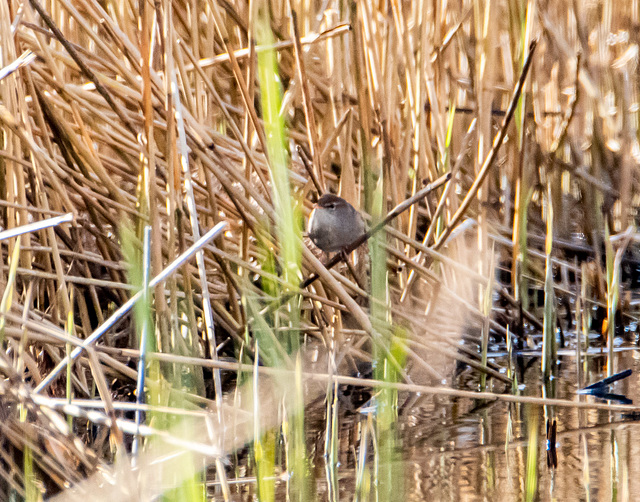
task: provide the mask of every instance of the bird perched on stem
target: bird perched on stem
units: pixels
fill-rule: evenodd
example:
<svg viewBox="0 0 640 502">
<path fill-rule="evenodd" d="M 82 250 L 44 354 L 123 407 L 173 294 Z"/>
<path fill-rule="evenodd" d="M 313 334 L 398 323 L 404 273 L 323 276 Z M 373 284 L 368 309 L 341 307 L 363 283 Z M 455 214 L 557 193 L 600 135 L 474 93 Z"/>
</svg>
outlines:
<svg viewBox="0 0 640 502">
<path fill-rule="evenodd" d="M 365 223 L 360 213 L 349 203 L 341 197 L 327 193 L 320 197 L 310 217 L 308 228 L 308 236 L 318 248 L 326 252 L 335 252 L 342 251 L 365 233 Z"/>
</svg>

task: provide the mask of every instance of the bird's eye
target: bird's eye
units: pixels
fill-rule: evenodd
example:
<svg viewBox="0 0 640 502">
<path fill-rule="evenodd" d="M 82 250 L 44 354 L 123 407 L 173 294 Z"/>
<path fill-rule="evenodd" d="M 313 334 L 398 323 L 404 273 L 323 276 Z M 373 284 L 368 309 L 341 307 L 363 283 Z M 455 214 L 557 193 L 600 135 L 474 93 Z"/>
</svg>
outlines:
<svg viewBox="0 0 640 502">
<path fill-rule="evenodd" d="M 335 209 L 335 203 L 331 202 L 333 203 L 330 203 L 326 206 L 330 209 Z"/>
</svg>

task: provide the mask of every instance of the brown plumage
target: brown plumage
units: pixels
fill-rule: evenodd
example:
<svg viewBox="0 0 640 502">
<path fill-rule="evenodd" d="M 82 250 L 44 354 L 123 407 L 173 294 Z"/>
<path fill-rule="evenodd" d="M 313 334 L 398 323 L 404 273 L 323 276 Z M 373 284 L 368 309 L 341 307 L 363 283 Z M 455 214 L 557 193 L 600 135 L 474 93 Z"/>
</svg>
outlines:
<svg viewBox="0 0 640 502">
<path fill-rule="evenodd" d="M 351 244 L 365 232 L 364 220 L 358 211 L 344 199 L 332 194 L 324 194 L 319 199 L 309 219 L 308 235 L 317 247 L 326 252 L 337 252 Z"/>
</svg>

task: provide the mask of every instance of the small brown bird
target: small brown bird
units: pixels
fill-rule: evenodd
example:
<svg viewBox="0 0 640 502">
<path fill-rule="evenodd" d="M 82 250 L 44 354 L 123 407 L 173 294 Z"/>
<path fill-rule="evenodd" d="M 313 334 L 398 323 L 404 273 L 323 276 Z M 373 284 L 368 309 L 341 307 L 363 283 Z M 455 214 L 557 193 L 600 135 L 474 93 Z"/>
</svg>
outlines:
<svg viewBox="0 0 640 502">
<path fill-rule="evenodd" d="M 309 219 L 308 232 L 309 237 L 320 250 L 327 252 L 336 252 L 344 249 L 365 233 L 365 225 L 362 216 L 352 205 L 342 198 L 332 194 L 324 194 L 319 199 Z"/>
</svg>

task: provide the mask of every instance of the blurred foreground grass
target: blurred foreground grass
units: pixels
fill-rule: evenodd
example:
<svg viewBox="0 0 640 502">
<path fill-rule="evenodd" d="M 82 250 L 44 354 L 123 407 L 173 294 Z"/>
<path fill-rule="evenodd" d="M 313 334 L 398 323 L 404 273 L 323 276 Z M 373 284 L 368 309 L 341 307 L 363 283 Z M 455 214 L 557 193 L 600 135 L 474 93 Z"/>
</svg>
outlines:
<svg viewBox="0 0 640 502">
<path fill-rule="evenodd" d="M 145 500 L 160 496 L 177 500 L 250 498 L 306 500 L 403 499 L 405 473 L 399 415 L 405 398 L 440 395 L 526 403 L 515 384 L 518 352 L 529 344 L 543 362 L 543 380 L 533 402 L 552 423 L 556 406 L 593 406 L 613 412 L 629 406 L 575 403 L 556 395 L 557 343 L 573 347 L 589 373 L 588 343 L 609 345 L 605 372 L 615 374 L 614 339 L 638 321 L 633 286 L 637 280 L 638 88 L 638 13 L 632 2 L 546 3 L 505 1 L 447 2 L 130 2 L 0 1 L 0 222 L 16 234 L 0 234 L 2 256 L 1 354 L 0 491 L 9 500 L 87 497 Z M 369 217 L 372 225 L 425 186 L 449 172 L 452 178 L 402 213 L 342 263 L 333 266 L 303 235 L 304 221 L 321 192 L 338 193 Z M 350 443 L 339 426 L 350 407 L 360 409 L 363 418 Z M 528 451 L 526 496 L 535 499 L 538 451 Z M 460 384 L 455 368 L 471 368 L 475 385 Z M 510 353 L 506 364 L 487 357 L 493 346 Z M 345 442 L 354 468 L 347 471 L 338 459 Z M 365 388 L 354 407 L 344 389 Z M 541 447 L 533 419 L 528 448 Z M 71 213 L 72 223 L 50 218 Z M 300 287 L 314 273 L 320 279 Z"/>
</svg>

